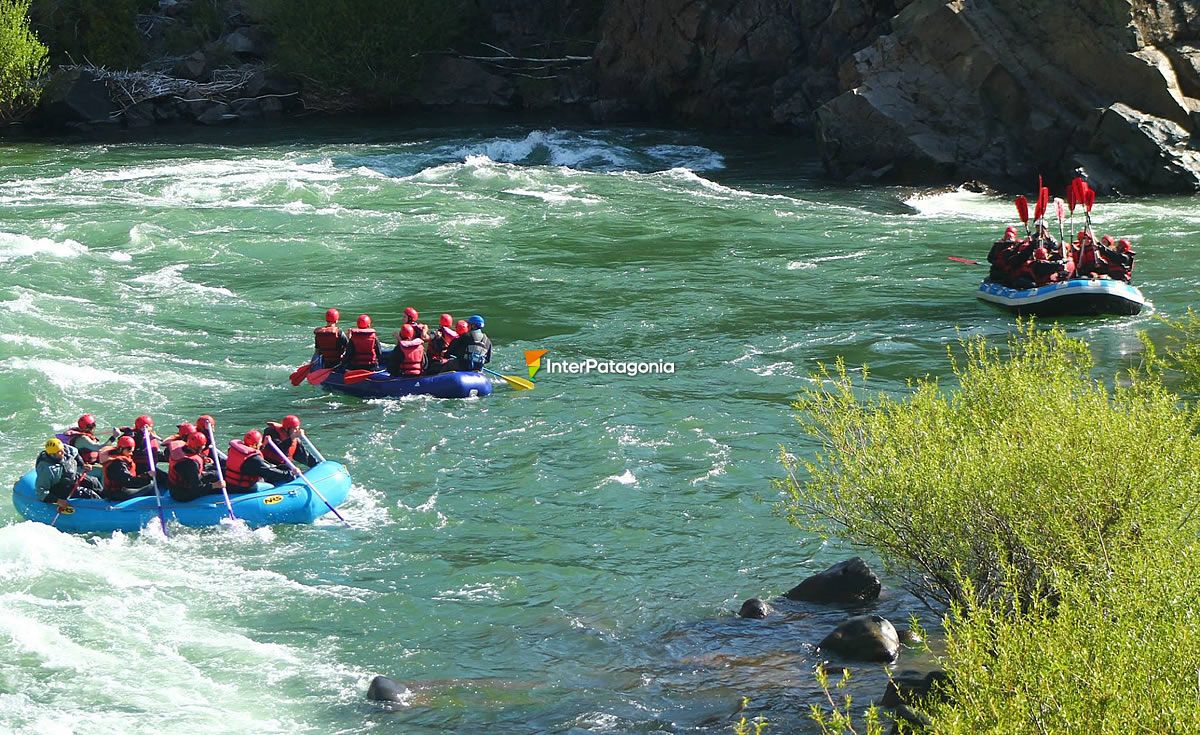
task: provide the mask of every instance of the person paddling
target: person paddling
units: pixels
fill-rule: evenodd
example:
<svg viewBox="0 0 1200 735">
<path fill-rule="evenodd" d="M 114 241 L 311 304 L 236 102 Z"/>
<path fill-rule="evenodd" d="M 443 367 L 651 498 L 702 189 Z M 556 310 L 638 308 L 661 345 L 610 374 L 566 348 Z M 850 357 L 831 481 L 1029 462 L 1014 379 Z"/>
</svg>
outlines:
<svg viewBox="0 0 1200 735">
<path fill-rule="evenodd" d="M 289 459 L 303 463 L 307 467 L 311 467 L 317 463 L 316 459 L 310 455 L 304 447 L 301 438 L 304 434 L 299 417 L 295 415 L 288 415 L 283 418 L 281 422 L 268 422 L 263 432 L 264 439 L 269 437 Z M 269 449 L 266 457 L 268 461 L 277 466 L 285 464 L 282 458 Z"/>
<path fill-rule="evenodd" d="M 389 372 L 394 376 L 399 375 L 410 377 L 420 376 L 425 370 L 428 364 L 424 340 L 416 334 L 413 324 L 404 324 L 396 335 L 397 339 L 396 345 L 390 354 Z"/>
<path fill-rule="evenodd" d="M 203 496 L 218 493 L 224 486 L 217 477 L 215 470 L 206 468 L 208 458 L 205 449 L 208 443 L 207 438 L 199 432 L 195 432 L 188 436 L 185 446 L 178 455 L 172 457 L 169 475 L 171 497 L 180 502 L 187 502 Z"/>
<path fill-rule="evenodd" d="M 492 345 L 490 338 L 483 331 L 485 324 L 483 317 L 479 315 L 473 315 L 466 320 L 469 331 L 457 337 L 447 350 L 447 356 L 453 359 L 447 360 L 445 371 L 478 371 L 491 361 Z"/>
<path fill-rule="evenodd" d="M 349 339 L 337 325 L 341 315 L 336 308 L 329 308 L 325 313 L 326 326 L 314 329 L 314 342 L 315 358 L 320 358 L 320 368 L 336 368 L 340 366 L 349 344 Z"/>
<path fill-rule="evenodd" d="M 1050 260 L 1049 252 L 1045 246 L 1039 246 L 1035 251 L 1033 261 L 1030 266 L 1036 286 L 1042 286 L 1066 280 L 1067 274 L 1066 268 L 1061 262 Z"/>
<path fill-rule="evenodd" d="M 988 279 L 997 283 L 1005 283 L 1009 275 L 1007 257 L 1010 252 L 1018 243 L 1017 230 L 1012 226 L 1008 226 L 1002 238 L 994 243 L 987 256 L 987 260 L 991 265 Z"/>
<path fill-rule="evenodd" d="M 410 306 L 405 308 L 404 313 L 405 320 L 404 324 L 413 326 L 415 337 L 424 341 L 428 341 L 431 336 L 429 328 L 426 324 L 419 322 L 419 312 L 413 307 Z"/>
<path fill-rule="evenodd" d="M 121 502 L 135 497 L 154 495 L 154 489 L 148 474 L 141 475 L 137 472 L 133 455 L 136 443 L 133 436 L 120 436 L 115 447 L 103 461 L 103 484 L 102 497 L 113 502 Z"/>
<path fill-rule="evenodd" d="M 148 415 L 142 415 L 136 418 L 133 428 L 125 427 L 118 430 L 121 435 L 136 439 L 133 456 L 138 475 L 144 475 L 149 476 L 151 470 L 157 471 L 157 482 L 166 483 L 166 474 L 157 469 L 157 463 L 168 459 L 161 447 L 162 439 L 153 432 L 154 420 Z M 154 454 L 153 458 L 148 458 L 144 445 L 141 440 L 143 429 L 148 431 L 150 439 L 151 450 Z"/>
<path fill-rule="evenodd" d="M 427 349 L 428 365 L 427 370 L 431 373 L 440 372 L 446 359 L 446 351 L 458 334 L 454 327 L 453 317 L 447 313 L 440 314 L 439 327 L 431 339 Z"/>
<path fill-rule="evenodd" d="M 76 427 L 68 428 L 65 433 L 67 437 L 66 444 L 73 447 L 79 452 L 80 458 L 87 468 L 98 463 L 100 451 L 107 445 L 96 437 L 95 432 L 97 423 L 95 417 L 91 414 L 83 414 L 78 418 Z"/>
<path fill-rule="evenodd" d="M 257 492 L 257 482 L 263 480 L 275 486 L 293 479 L 291 473 L 277 469 L 265 460 L 260 449 L 263 438 L 261 433 L 256 430 L 251 430 L 246 433 L 241 441 L 234 440 L 229 443 L 228 460 L 226 464 L 225 475 L 228 494 L 239 494 Z"/>
<path fill-rule="evenodd" d="M 45 442 L 43 449 L 35 459 L 35 489 L 40 500 L 49 503 L 57 503 L 61 509 L 74 491 L 77 496 L 82 491 L 85 496 L 100 489 L 94 478 L 86 475 L 86 471 L 78 451 L 73 447 L 65 444 L 55 436 Z"/>
<path fill-rule="evenodd" d="M 362 369 L 374 371 L 378 370 L 382 357 L 382 351 L 375 331 L 372 327 L 372 321 L 370 316 L 362 313 L 357 320 L 357 327 L 350 330 L 348 349 L 343 362 L 350 369 Z"/>
</svg>

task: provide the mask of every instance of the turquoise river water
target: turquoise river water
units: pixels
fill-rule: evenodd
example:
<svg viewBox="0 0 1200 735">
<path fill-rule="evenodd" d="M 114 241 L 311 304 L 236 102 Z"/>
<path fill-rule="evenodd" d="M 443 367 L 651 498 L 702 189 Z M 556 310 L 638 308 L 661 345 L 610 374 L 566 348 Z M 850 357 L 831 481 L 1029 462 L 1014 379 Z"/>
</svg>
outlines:
<svg viewBox="0 0 1200 735">
<path fill-rule="evenodd" d="M 897 390 L 910 376 L 948 374 L 944 351 L 958 333 L 1002 336 L 1014 321 L 973 298 L 982 269 L 946 261 L 949 254 L 979 258 L 1015 211 L 1006 197 L 831 185 L 805 145 L 775 139 L 651 130 L 318 125 L 144 141 L 0 142 L 0 474 L 9 484 L 29 469 L 43 439 L 87 410 L 108 428 L 149 410 L 162 428 L 211 411 L 225 439 L 295 412 L 326 455 L 347 464 L 355 482 L 345 510 L 352 531 L 326 518 L 311 527 L 223 528 L 88 538 L 21 521 L 6 492 L 0 500 L 0 730 L 27 733 L 729 733 L 742 696 L 780 732 L 807 731 L 806 707 L 815 700 L 813 644 L 845 613 L 782 603 L 768 621 L 742 621 L 731 614 L 744 598 L 777 596 L 808 574 L 850 553 L 789 526 L 774 510 L 778 447 L 809 453 L 788 404 L 817 362 L 844 355 L 852 365 L 869 364 L 880 389 Z M 390 335 L 408 304 L 434 323 L 440 311 L 486 316 L 499 370 L 525 375 L 524 350 L 549 349 L 549 358 L 672 361 L 673 375 L 540 375 L 536 391 L 516 393 L 501 385 L 487 399 L 366 401 L 287 384 L 327 306 L 370 315 Z M 1138 281 L 1154 308 L 1139 318 L 1067 321 L 1107 365 L 1130 360 L 1155 313 L 1178 314 L 1193 300 L 1200 275 L 1192 250 L 1200 225 L 1194 199 L 1098 203 L 1099 229 L 1137 237 Z M 407 704 L 387 711 L 364 702 L 366 683 L 384 673 L 412 688 Z M 890 588 L 874 609 L 901 619 L 918 606 Z M 883 691 L 879 667 L 861 667 L 864 703 Z"/>
</svg>

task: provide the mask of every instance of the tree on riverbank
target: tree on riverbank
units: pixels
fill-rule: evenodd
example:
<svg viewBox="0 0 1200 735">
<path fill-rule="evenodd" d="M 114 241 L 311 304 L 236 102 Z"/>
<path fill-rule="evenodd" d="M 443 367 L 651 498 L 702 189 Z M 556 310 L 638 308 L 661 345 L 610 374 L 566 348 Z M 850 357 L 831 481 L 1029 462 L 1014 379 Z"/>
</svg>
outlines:
<svg viewBox="0 0 1200 735">
<path fill-rule="evenodd" d="M 28 15 L 30 0 L 0 0 L 0 121 L 7 121 L 20 117 L 35 105 L 40 95 L 40 81 L 46 70 L 48 50 L 30 30 Z"/>
<path fill-rule="evenodd" d="M 1136 725 L 1153 732 L 1197 732 L 1195 648 L 1200 645 L 1196 575 L 1200 573 L 1195 489 L 1200 488 L 1200 414 L 1165 388 L 1157 372 L 1138 369 L 1118 376 L 1114 386 L 1097 376 L 1088 347 L 1059 329 L 1039 330 L 1027 323 L 1011 338 L 1005 353 L 979 339 L 963 342 L 963 356 L 954 360 L 955 388 L 920 380 L 907 398 L 868 397 L 842 364 L 815 376 L 819 381 L 796 402 L 805 428 L 823 442 L 824 452 L 804 463 L 785 456 L 788 517 L 802 527 L 872 548 L 922 596 L 944 606 L 947 646 L 943 662 L 950 679 L 943 698 L 927 706 L 933 732 L 1127 732 Z"/>
</svg>

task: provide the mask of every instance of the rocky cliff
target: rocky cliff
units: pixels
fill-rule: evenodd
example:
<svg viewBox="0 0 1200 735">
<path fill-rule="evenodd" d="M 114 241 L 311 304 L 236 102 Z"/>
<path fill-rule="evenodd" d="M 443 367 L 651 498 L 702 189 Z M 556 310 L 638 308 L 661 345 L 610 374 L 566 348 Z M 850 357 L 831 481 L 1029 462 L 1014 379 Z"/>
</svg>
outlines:
<svg viewBox="0 0 1200 735">
<path fill-rule="evenodd" d="M 1200 0 L 470 0 L 472 21 L 452 47 L 425 54 L 424 69 L 410 97 L 399 105 L 585 110 L 599 122 L 641 122 L 760 129 L 815 137 L 830 171 L 838 177 L 944 183 L 972 179 L 1027 188 L 1039 172 L 1057 186 L 1082 169 L 1097 188 L 1127 192 L 1199 190 L 1200 182 Z M 123 114 L 126 125 L 183 119 L 214 123 L 320 106 L 273 65 L 270 23 L 248 11 L 247 0 L 205 0 L 226 7 L 205 46 L 149 70 L 184 79 L 176 83 L 156 77 L 140 97 L 127 79 L 108 78 L 104 86 L 88 75 L 50 96 L 47 109 L 66 96 L 114 97 L 110 105 L 94 100 L 108 120 Z M 160 0 L 159 13 L 140 17 L 149 38 L 182 19 L 197 0 Z"/>
<path fill-rule="evenodd" d="M 1081 167 L 1100 188 L 1132 191 L 1200 190 L 1200 152 L 1196 146 L 1200 111 L 1200 3 L 1193 0 L 924 0 L 612 0 L 604 16 L 595 60 L 598 100 L 593 109 L 603 118 L 660 117 L 687 123 L 730 125 L 814 132 L 831 173 L 844 177 L 936 181 L 973 178 L 1026 184 L 1039 172 L 1063 181 Z"/>
</svg>

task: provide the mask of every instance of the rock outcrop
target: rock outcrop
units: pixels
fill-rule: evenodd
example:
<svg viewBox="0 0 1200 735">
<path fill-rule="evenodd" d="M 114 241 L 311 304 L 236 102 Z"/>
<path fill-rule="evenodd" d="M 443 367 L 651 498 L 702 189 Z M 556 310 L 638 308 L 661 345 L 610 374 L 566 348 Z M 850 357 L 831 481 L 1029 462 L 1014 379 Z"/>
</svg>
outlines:
<svg viewBox="0 0 1200 735">
<path fill-rule="evenodd" d="M 860 615 L 848 619 L 839 625 L 817 645 L 819 649 L 853 660 L 888 663 L 894 662 L 899 655 L 900 645 L 896 630 L 890 621 L 878 615 Z"/>
<path fill-rule="evenodd" d="M 662 0 L 609 0 L 595 57 L 598 99 L 593 108 L 599 117 L 643 117 L 689 123 L 814 132 L 830 172 L 851 179 L 885 178 L 912 181 L 982 180 L 1026 185 L 1039 172 L 1064 182 L 1081 167 L 1102 190 L 1141 191 L 1200 190 L 1200 3 L 1196 0 L 929 0 Z"/>
<path fill-rule="evenodd" d="M 790 600 L 823 603 L 853 604 L 866 602 L 877 599 L 881 590 L 881 582 L 865 561 L 858 556 L 834 565 L 823 571 L 807 578 L 784 595 Z"/>
</svg>

